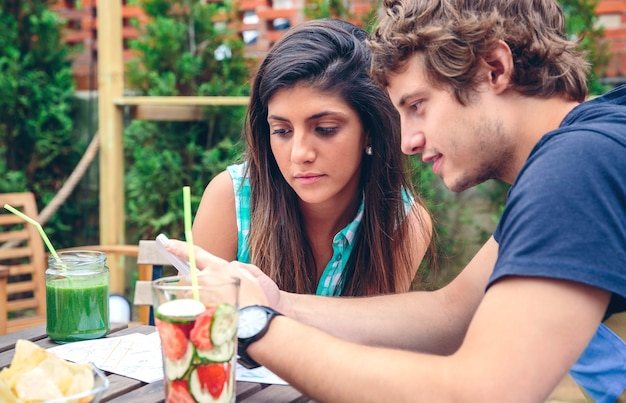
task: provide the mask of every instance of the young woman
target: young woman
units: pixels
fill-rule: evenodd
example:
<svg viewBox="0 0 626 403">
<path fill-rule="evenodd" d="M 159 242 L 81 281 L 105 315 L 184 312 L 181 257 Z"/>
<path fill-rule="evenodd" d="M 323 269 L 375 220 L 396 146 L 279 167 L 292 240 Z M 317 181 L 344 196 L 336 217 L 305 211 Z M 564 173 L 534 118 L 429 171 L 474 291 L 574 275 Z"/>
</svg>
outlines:
<svg viewBox="0 0 626 403">
<path fill-rule="evenodd" d="M 423 257 L 430 248 L 432 222 L 406 175 L 406 161 L 400 151 L 400 137 L 397 114 L 387 95 L 369 78 L 370 53 L 365 44 L 366 32 L 355 26 L 339 20 L 315 20 L 300 24 L 289 31 L 271 49 L 259 67 L 254 81 L 243 134 L 246 144 L 245 161 L 217 175 L 207 186 L 193 224 L 194 241 L 199 246 L 224 259 L 253 263 L 267 273 L 282 290 L 300 293 L 358 296 L 408 291 Z"/>
</svg>

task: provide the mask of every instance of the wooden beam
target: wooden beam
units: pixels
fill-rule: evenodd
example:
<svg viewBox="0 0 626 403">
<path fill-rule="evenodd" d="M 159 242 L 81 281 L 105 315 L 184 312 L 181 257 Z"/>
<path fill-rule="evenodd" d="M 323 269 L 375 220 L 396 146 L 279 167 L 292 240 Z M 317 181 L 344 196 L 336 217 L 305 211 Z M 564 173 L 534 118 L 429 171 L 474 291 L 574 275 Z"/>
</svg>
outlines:
<svg viewBox="0 0 626 403">
<path fill-rule="evenodd" d="M 100 153 L 99 160 L 100 193 L 99 202 L 100 244 L 125 244 L 124 188 L 123 163 L 123 143 L 122 139 L 123 125 L 123 110 L 114 103 L 115 99 L 122 97 L 123 92 L 122 21 L 121 4 L 123 0 L 113 0 L 97 2 L 98 26 L 98 82 Z M 110 271 L 110 293 L 124 293 L 124 273 L 121 259 L 109 259 L 108 264 Z"/>
<path fill-rule="evenodd" d="M 200 121 L 205 120 L 202 107 L 196 106 L 189 106 L 183 105 L 179 106 L 161 105 L 132 105 L 130 108 L 130 117 L 134 120 L 165 121 L 182 121 L 186 122 L 193 121 Z"/>
<path fill-rule="evenodd" d="M 184 105 L 191 106 L 243 106 L 247 105 L 249 101 L 249 97 L 245 96 L 136 96 L 132 97 L 128 96 L 124 97 L 120 96 L 114 100 L 115 105 L 121 106 L 136 105 L 156 105 L 163 106 L 167 105 L 176 106 L 180 106 Z"/>
</svg>

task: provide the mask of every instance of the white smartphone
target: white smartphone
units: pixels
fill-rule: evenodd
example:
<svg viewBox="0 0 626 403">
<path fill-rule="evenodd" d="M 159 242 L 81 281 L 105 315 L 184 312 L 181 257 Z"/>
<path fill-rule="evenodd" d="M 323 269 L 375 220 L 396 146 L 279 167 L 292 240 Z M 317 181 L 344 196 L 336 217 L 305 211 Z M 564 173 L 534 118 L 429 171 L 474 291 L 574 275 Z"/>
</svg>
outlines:
<svg viewBox="0 0 626 403">
<path fill-rule="evenodd" d="M 168 251 L 165 247 L 165 243 L 168 239 L 167 236 L 161 233 L 156 238 L 156 242 L 161 252 L 179 272 L 181 275 L 191 274 L 189 262 L 184 261 Z"/>
</svg>

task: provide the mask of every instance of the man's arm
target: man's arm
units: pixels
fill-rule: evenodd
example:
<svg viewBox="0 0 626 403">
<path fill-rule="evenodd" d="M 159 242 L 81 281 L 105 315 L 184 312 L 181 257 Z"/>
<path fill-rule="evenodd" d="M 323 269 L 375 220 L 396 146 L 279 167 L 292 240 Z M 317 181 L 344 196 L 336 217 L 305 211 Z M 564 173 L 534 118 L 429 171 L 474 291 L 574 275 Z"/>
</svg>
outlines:
<svg viewBox="0 0 626 403">
<path fill-rule="evenodd" d="M 440 290 L 431 292 L 419 291 L 375 297 L 354 298 L 342 297 L 326 297 L 298 294 L 291 294 L 279 291 L 275 284 L 257 267 L 236 262 L 229 263 L 215 257 L 200 248 L 195 248 L 198 267 L 216 270 L 225 270 L 242 278 L 242 288 L 240 294 L 240 305 L 261 304 L 270 306 L 290 317 L 344 339 L 364 344 L 397 348 L 441 354 L 451 354 L 460 346 L 475 310 L 483 297 L 486 285 L 496 260 L 498 245 L 491 237 L 462 272 L 448 285 Z M 187 249 L 185 243 L 171 239 L 167 245 L 168 250 L 182 258 L 187 258 Z"/>
<path fill-rule="evenodd" d="M 495 261 L 496 243 L 490 240 L 460 275 L 448 286 L 450 291 L 428 298 L 432 293 L 417 292 L 373 298 L 354 299 L 311 297 L 313 304 L 325 310 L 315 315 L 312 310 L 305 315 L 308 321 L 322 324 L 346 338 L 363 339 L 370 344 L 402 347 L 450 355 L 432 355 L 353 343 L 287 317 L 279 316 L 272 321 L 265 336 L 249 346 L 248 353 L 256 360 L 316 400 L 349 402 L 380 401 L 543 401 L 567 372 L 593 336 L 605 312 L 610 296 L 608 291 L 569 281 L 530 277 L 507 277 L 493 284 L 483 298 L 474 295 L 477 286 L 483 287 Z M 241 305 L 269 303 L 254 270 L 242 270 L 247 266 L 236 262 L 228 263 L 196 247 L 199 266 L 240 276 L 242 280 Z M 186 258 L 186 245 L 180 241 L 167 241 L 167 249 Z M 351 323 L 339 326 L 327 318 L 334 315 L 335 319 Z M 478 262 L 489 264 L 490 270 L 479 270 Z M 437 308 L 448 309 L 449 313 L 441 312 L 437 315 Z M 359 329 L 367 335 L 358 338 Z M 454 348 L 460 337 L 460 348 Z"/>
<path fill-rule="evenodd" d="M 430 355 L 354 344 L 305 325 L 287 317 L 278 317 L 273 320 L 266 335 L 248 348 L 248 353 L 257 361 L 270 369 L 315 400 L 348 402 L 387 401 L 500 401 L 533 402 L 544 401 L 583 350 L 596 330 L 608 303 L 610 293 L 586 285 L 560 280 L 512 277 L 498 281 L 489 289 L 475 314 L 462 345 L 454 354 L 447 356 Z M 403 318 L 408 328 L 413 328 L 414 318 L 406 310 Z"/>
<path fill-rule="evenodd" d="M 498 246 L 494 239 L 490 238 L 460 274 L 451 283 L 439 290 L 430 292 L 420 291 L 375 297 L 357 298 L 336 297 L 332 298 L 309 295 L 280 293 L 280 299 L 276 301 L 267 296 L 274 308 L 293 318 L 347 340 L 370 345 L 392 347 L 432 353 L 449 354 L 455 351 L 460 345 L 471 319 L 483 296 L 486 285 L 496 260 Z"/>
</svg>

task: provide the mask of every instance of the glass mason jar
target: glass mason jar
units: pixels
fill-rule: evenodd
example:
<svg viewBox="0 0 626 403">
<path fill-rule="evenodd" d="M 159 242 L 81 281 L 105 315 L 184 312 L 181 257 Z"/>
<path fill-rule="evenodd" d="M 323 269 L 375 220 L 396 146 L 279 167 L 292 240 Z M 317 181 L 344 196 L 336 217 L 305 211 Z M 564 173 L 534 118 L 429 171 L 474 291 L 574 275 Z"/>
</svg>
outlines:
<svg viewBox="0 0 626 403">
<path fill-rule="evenodd" d="M 53 256 L 49 257 L 46 273 L 46 328 L 48 336 L 55 342 L 60 343 L 100 338 L 106 335 L 109 330 L 109 270 L 106 264 L 106 256 L 103 252 L 78 250 L 58 252 L 58 260 Z"/>
</svg>

